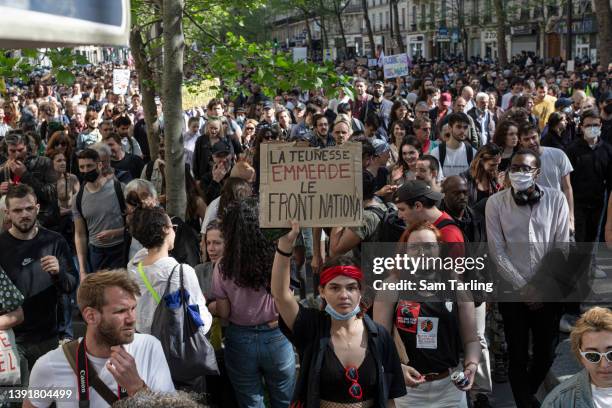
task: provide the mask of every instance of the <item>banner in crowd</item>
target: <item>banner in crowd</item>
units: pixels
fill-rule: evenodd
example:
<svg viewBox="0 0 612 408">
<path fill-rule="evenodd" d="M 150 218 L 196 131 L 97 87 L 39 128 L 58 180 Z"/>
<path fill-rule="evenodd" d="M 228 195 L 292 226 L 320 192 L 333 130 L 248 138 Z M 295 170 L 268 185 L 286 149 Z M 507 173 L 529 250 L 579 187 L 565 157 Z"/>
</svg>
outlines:
<svg viewBox="0 0 612 408">
<path fill-rule="evenodd" d="M 408 55 L 405 53 L 401 54 L 397 54 L 383 57 L 383 63 L 384 77 L 385 79 L 398 77 L 405 76 L 409 74 L 409 62 Z"/>
<path fill-rule="evenodd" d="M 129 41 L 130 17 L 130 9 L 129 0 L 75 0 L 41 1 L 16 1 L 0 0 L 0 48 L 38 48 L 68 45 L 92 45 L 127 46 Z"/>
<path fill-rule="evenodd" d="M 292 219 L 299 221 L 301 227 L 361 226 L 363 210 L 361 143 L 346 143 L 341 146 L 322 149 L 307 147 L 302 147 L 292 143 L 265 143 L 260 146 L 260 207 L 259 218 L 261 228 L 287 228 Z"/>
<path fill-rule="evenodd" d="M 293 51 L 293 62 L 295 63 L 299 61 L 307 61 L 308 53 L 308 49 L 305 47 L 294 47 L 292 51 Z"/>
<path fill-rule="evenodd" d="M 128 93 L 128 89 L 130 78 L 130 69 L 113 69 L 113 93 L 119 95 L 124 95 Z"/>
<path fill-rule="evenodd" d="M 192 85 L 187 86 L 183 85 L 182 90 L 182 110 L 188 110 L 197 107 L 205 107 L 209 101 L 217 96 L 220 85 L 220 80 L 217 78 L 209 80 L 204 80 Z"/>
</svg>

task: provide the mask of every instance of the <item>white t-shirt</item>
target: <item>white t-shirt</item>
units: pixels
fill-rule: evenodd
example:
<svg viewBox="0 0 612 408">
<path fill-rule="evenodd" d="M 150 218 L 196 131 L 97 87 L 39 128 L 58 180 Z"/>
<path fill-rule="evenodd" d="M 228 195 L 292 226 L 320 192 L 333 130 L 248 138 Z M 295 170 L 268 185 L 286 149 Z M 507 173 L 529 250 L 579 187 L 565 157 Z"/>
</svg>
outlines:
<svg viewBox="0 0 612 408">
<path fill-rule="evenodd" d="M 612 388 L 600 388 L 591 383 L 592 396 L 593 398 L 593 404 L 595 408 L 607 408 L 612 407 Z"/>
<path fill-rule="evenodd" d="M 573 171 L 573 168 L 566 154 L 561 149 L 549 147 L 541 147 L 541 153 L 540 157 L 541 161 L 541 172 L 539 177 L 537 180 L 538 185 L 555 189 L 561 191 L 561 182 L 564 177 Z"/>
<path fill-rule="evenodd" d="M 444 177 L 455 175 L 458 175 L 470 168 L 467 158 L 466 145 L 462 142 L 458 149 L 451 149 L 447 144 L 446 149 L 446 155 L 442 171 Z M 431 155 L 440 161 L 439 152 L 439 146 L 432 150 Z M 476 150 L 472 149 L 474 158 L 476 155 Z"/>
<path fill-rule="evenodd" d="M 29 390 L 54 387 L 59 389 L 72 390 L 72 395 L 70 399 L 30 399 L 29 402 L 36 407 L 48 407 L 55 401 L 58 408 L 70 408 L 79 406 L 77 384 L 77 377 L 67 360 L 61 346 L 41 357 L 35 364 L 32 370 L 29 381 Z M 133 342 L 124 346 L 125 350 L 134 357 L 139 375 L 150 389 L 157 392 L 174 393 L 175 390 L 161 344 L 157 339 L 150 335 L 135 333 Z M 88 357 L 102 381 L 113 391 L 118 391 L 118 384 L 106 367 L 107 359 L 94 357 L 88 353 Z M 90 408 L 109 407 L 108 403 L 98 394 L 94 388 L 89 388 Z"/>
</svg>

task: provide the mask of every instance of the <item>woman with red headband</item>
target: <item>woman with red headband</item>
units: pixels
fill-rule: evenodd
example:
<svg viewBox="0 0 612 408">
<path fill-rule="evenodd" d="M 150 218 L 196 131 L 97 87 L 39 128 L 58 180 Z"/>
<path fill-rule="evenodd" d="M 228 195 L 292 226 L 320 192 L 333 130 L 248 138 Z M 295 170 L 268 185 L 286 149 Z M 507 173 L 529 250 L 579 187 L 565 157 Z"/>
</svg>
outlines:
<svg viewBox="0 0 612 408">
<path fill-rule="evenodd" d="M 436 294 L 420 292 L 421 297 L 432 296 L 432 301 L 414 301 L 399 299 L 377 298 L 374 304 L 374 319 L 388 330 L 393 330 L 398 337 L 396 342 L 401 360 L 407 392 L 406 396 L 396 400 L 397 407 L 416 408 L 446 408 L 467 407 L 466 392 L 471 389 L 480 358 L 480 345 L 476 329 L 474 303 L 470 301 L 457 301 L 457 295 L 452 293 Z M 440 231 L 430 222 L 421 222 L 413 226 L 402 234 L 399 242 L 410 244 L 409 255 L 415 249 L 417 254 L 425 253 L 429 257 L 437 257 L 439 253 L 439 244 L 442 243 Z M 451 375 L 459 364 L 461 350 L 465 351 L 462 371 L 465 382 L 454 383 L 451 379 Z M 431 282 L 440 277 L 440 271 L 416 271 L 420 279 L 425 278 Z M 393 274 L 387 281 L 392 282 L 401 278 Z M 442 302 L 441 297 L 447 300 Z"/>
<path fill-rule="evenodd" d="M 298 304 L 290 288 L 290 261 L 293 243 L 299 232 L 299 226 L 294 221 L 291 231 L 279 240 L 272 271 L 271 290 L 281 319 L 280 328 L 297 349 L 300 357 L 300 370 L 290 408 L 384 408 L 395 407 L 393 399 L 406 394 L 399 358 L 391 337 L 383 327 L 375 323 L 366 315 L 361 294 L 363 274 L 361 270 L 350 257 L 333 258 L 324 265 L 321 272 L 319 291 L 325 305 L 325 311 L 305 308 Z"/>
</svg>

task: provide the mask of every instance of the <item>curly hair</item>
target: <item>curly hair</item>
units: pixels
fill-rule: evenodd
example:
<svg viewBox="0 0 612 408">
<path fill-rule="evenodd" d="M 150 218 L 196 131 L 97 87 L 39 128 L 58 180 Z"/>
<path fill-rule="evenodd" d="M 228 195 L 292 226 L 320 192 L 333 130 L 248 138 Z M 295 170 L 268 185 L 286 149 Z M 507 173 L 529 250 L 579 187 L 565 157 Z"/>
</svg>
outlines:
<svg viewBox="0 0 612 408">
<path fill-rule="evenodd" d="M 131 224 L 131 233 L 143 246 L 148 249 L 161 247 L 168 233 L 168 216 L 163 208 L 159 207 L 147 208 L 137 207 L 132 215 Z"/>
<path fill-rule="evenodd" d="M 259 227 L 258 210 L 258 202 L 252 198 L 233 202 L 225 209 L 222 226 L 222 232 L 225 242 L 224 254 L 220 266 L 220 271 L 224 279 L 232 280 L 237 286 L 249 288 L 256 290 L 269 287 L 272 266 L 275 250 L 274 243 L 267 240 Z"/>
</svg>

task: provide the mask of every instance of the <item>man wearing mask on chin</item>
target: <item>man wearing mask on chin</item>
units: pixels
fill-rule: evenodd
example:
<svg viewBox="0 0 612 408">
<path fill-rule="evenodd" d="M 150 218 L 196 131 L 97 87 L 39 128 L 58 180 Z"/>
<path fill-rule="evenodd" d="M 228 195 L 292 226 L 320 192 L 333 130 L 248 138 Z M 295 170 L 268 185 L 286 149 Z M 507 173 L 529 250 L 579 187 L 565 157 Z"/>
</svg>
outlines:
<svg viewBox="0 0 612 408">
<path fill-rule="evenodd" d="M 114 178 L 105 177 L 101 172 L 102 166 L 99 155 L 95 150 L 87 148 L 80 152 L 78 156 L 79 169 L 84 181 L 79 192 L 75 198 L 72 209 L 75 225 L 75 243 L 81 280 L 85 278 L 88 273 L 92 273 L 102 269 L 109 269 L 123 267 L 127 264 L 124 254 L 124 222 L 123 215 L 125 203 L 121 184 Z"/>
<path fill-rule="evenodd" d="M 534 400 L 534 395 L 545 377 L 553 361 L 558 335 L 560 317 L 555 303 L 538 303 L 536 290 L 531 282 L 543 258 L 556 244 L 569 242 L 569 209 L 566 198 L 560 190 L 539 186 L 536 182 L 541 170 L 541 162 L 537 153 L 528 149 L 520 149 L 514 155 L 507 174 L 512 186 L 489 197 L 485 209 L 487 237 L 489 249 L 503 283 L 522 294 L 525 302 L 499 303 L 499 309 L 502 314 L 510 358 L 509 380 L 517 407 L 532 407 Z M 533 348 L 539 352 L 533 354 L 533 363 L 529 362 L 529 344 L 530 332 L 533 340 Z M 527 318 L 516 318 L 523 315 Z"/>
</svg>

